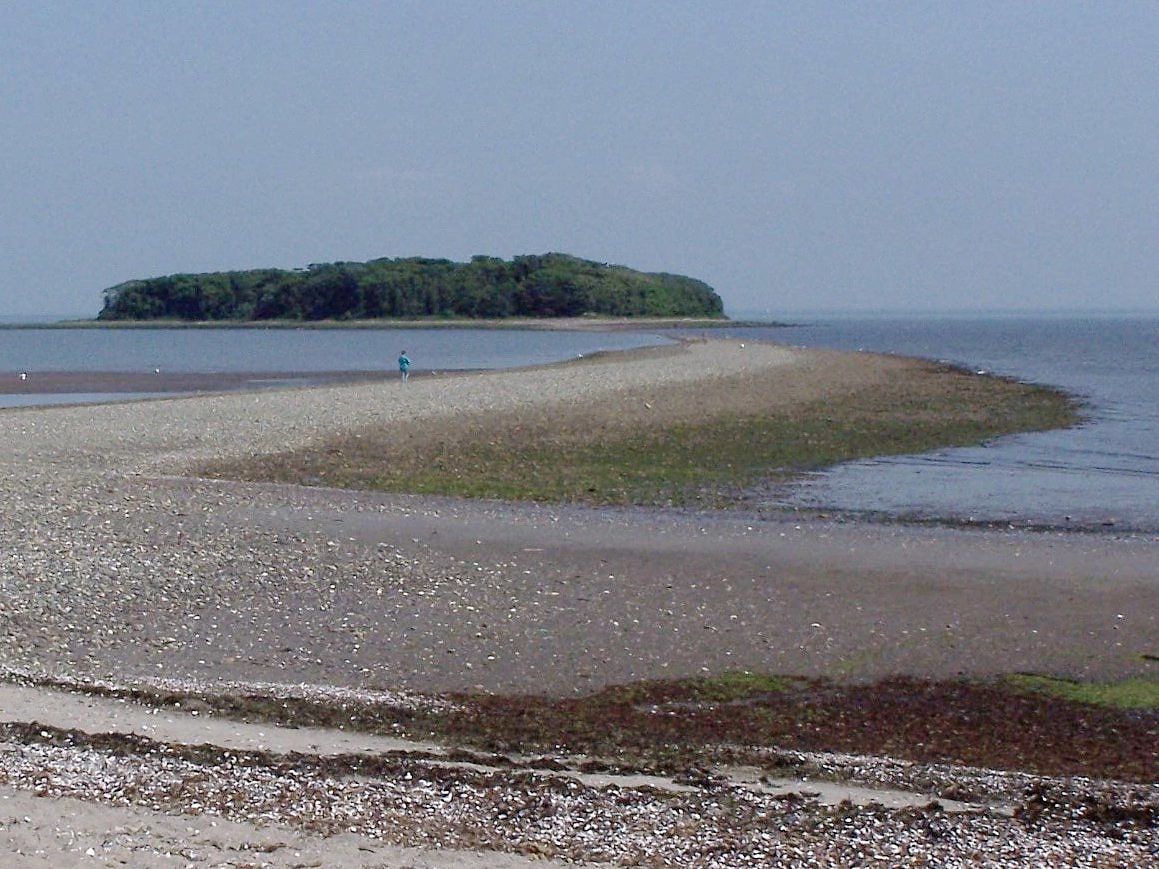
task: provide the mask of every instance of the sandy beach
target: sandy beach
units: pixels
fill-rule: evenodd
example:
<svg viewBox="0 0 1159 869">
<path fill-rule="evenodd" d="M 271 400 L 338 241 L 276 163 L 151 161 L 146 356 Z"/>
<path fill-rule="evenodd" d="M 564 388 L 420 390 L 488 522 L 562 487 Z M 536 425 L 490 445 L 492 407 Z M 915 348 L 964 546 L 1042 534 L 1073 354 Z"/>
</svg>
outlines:
<svg viewBox="0 0 1159 869">
<path fill-rule="evenodd" d="M 463 690 L 568 695 L 635 680 L 744 670 L 867 678 L 900 673 L 942 678 L 1028 671 L 1091 680 L 1155 675 L 1159 650 L 1159 540 L 1146 536 L 869 524 L 816 516 L 753 517 L 480 502 L 199 479 L 190 475 L 202 461 L 292 449 L 364 427 L 418 422 L 434 431 L 467 413 L 497 413 L 578 399 L 638 404 L 638 393 L 755 371 L 783 371 L 785 401 L 836 395 L 897 374 L 898 359 L 707 340 L 586 365 L 253 391 L 241 383 L 217 385 L 233 392 L 108 405 L 0 411 L 0 547 L 0 665 L 16 680 L 297 684 L 429 694 Z M 353 819 L 345 833 L 271 815 L 265 822 L 219 807 L 200 815 L 180 800 L 125 804 L 65 778 L 83 779 L 77 756 L 40 760 L 57 778 L 0 774 L 7 865 L 137 865 L 515 866 L 530 857 L 615 854 L 523 840 L 502 845 L 457 833 L 422 841 L 421 826 L 397 821 L 398 840 Z M 1023 834 L 1007 865 L 1076 864 L 1078 851 L 1129 863 L 1148 846 L 1081 839 L 1067 852 L 1045 831 Z M 957 829 L 967 841 L 971 823 L 982 847 L 1010 837 L 1009 819 L 987 811 Z M 14 771 L 34 747 L 12 739 L 4 744 Z M 123 830 L 114 852 L 101 828 Z M 709 865 L 672 856 L 656 864 Z M 786 851 L 767 865 L 795 865 Z M 841 864 L 837 837 L 827 866 Z M 592 785 L 592 804 L 611 798 Z M 639 808 L 648 794 L 627 789 Z"/>
</svg>

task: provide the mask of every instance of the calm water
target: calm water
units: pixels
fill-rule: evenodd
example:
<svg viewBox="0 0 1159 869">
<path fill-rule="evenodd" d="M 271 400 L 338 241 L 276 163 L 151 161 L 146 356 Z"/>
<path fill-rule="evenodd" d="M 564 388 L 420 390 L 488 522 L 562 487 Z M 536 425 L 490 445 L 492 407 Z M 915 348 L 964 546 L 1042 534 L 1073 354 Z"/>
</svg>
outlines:
<svg viewBox="0 0 1159 869">
<path fill-rule="evenodd" d="M 522 329 L 100 329 L 21 328 L 0 329 L 0 377 L 16 377 L 17 372 L 58 371 L 136 372 L 243 372 L 266 373 L 349 371 L 394 371 L 399 352 L 406 349 L 416 372 L 477 370 L 552 363 L 603 350 L 623 350 L 663 343 L 670 339 L 653 333 L 598 333 L 594 331 L 553 331 Z M 9 395 L 0 393 L 0 408 L 54 404 L 115 401 L 148 397 L 144 394 L 88 393 Z"/>
<path fill-rule="evenodd" d="M 1092 316 L 1011 317 L 1003 316 L 825 318 L 786 328 L 750 327 L 712 331 L 713 336 L 920 356 L 1066 388 L 1089 402 L 1090 421 L 1072 430 L 1012 436 L 978 447 L 850 463 L 811 478 L 793 490 L 783 503 L 825 509 L 937 518 L 1046 523 L 1063 527 L 1092 526 L 1159 532 L 1159 314 L 1126 317 Z M 0 372 L 63 370 L 124 371 L 243 371 L 266 372 L 393 369 L 398 351 L 407 349 L 418 370 L 491 369 L 557 361 L 592 352 L 653 345 L 666 339 L 656 333 L 606 333 L 468 329 L 354 330 L 0 329 Z M 0 406 L 29 403 L 29 397 L 0 395 Z M 37 396 L 34 401 L 78 400 L 76 396 Z"/>
<path fill-rule="evenodd" d="M 661 343 L 666 339 L 654 333 L 549 331 L 482 329 L 226 329 L 177 329 L 22 328 L 0 330 L 0 372 L 25 371 L 122 371 L 249 372 L 392 370 L 400 350 L 407 349 L 416 370 L 452 370 L 504 368 L 558 361 L 601 350 L 625 349 Z"/>
<path fill-rule="evenodd" d="M 150 372 L 157 368 L 167 372 L 303 372 L 395 370 L 397 354 L 406 348 L 416 371 L 508 368 L 559 361 L 603 350 L 627 349 L 663 343 L 668 339 L 651 332 L 577 332 L 485 329 L 408 329 L 386 330 L 358 329 L 179 329 L 0 328 L 0 376 L 15 376 L 15 372 L 62 371 Z M 107 399 L 111 396 L 43 395 L 0 395 L 0 407 Z"/>
<path fill-rule="evenodd" d="M 802 345 L 880 351 L 930 358 L 1064 388 L 1089 402 L 1090 421 L 1075 429 L 1000 438 L 983 447 L 945 450 L 920 455 L 884 458 L 847 464 L 810 479 L 792 492 L 786 503 L 816 508 L 983 521 L 1039 522 L 1063 527 L 1096 526 L 1127 530 L 1159 531 L 1159 314 L 1124 317 L 1100 316 L 1000 316 L 831 318 L 789 328 L 728 330 L 735 337 Z"/>
</svg>

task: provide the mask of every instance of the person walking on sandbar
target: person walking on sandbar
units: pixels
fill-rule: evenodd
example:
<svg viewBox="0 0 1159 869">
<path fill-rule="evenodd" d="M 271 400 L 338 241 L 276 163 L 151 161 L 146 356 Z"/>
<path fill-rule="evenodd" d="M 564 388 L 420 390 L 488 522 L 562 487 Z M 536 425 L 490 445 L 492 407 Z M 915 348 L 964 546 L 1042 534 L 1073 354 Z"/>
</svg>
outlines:
<svg viewBox="0 0 1159 869">
<path fill-rule="evenodd" d="M 409 370 L 411 362 L 405 350 L 404 349 L 398 358 L 398 365 L 402 381 L 407 382 L 409 375 Z"/>
</svg>

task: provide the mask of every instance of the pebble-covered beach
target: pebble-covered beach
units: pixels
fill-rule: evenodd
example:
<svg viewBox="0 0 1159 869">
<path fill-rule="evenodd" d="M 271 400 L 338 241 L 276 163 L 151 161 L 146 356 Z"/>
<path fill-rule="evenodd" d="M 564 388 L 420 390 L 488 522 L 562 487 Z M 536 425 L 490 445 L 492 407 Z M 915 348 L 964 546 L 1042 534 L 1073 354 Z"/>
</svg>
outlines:
<svg viewBox="0 0 1159 869">
<path fill-rule="evenodd" d="M 755 527 L 742 521 L 701 529 L 695 519 L 461 502 L 189 478 L 199 462 L 288 450 L 394 420 L 424 420 L 431 430 L 461 414 L 578 400 L 613 401 L 644 386 L 655 390 L 753 370 L 784 370 L 787 394 L 807 387 L 824 396 L 832 354 L 712 341 L 615 356 L 614 360 L 525 370 L 73 407 L 0 411 L 0 666 L 12 681 L 57 683 L 314 685 L 324 691 L 369 689 L 426 695 L 451 690 L 575 692 L 618 681 L 746 667 L 783 671 L 849 658 L 843 643 L 893 631 L 913 631 L 913 640 L 884 637 L 873 668 L 904 671 L 928 659 L 932 676 L 988 666 L 986 646 L 1011 669 L 1046 670 L 1060 661 L 1075 674 L 1122 675 L 1155 640 L 1155 540 L 958 534 L 794 520 Z M 1159 859 L 1156 830 L 1120 832 L 1081 813 L 1088 795 L 1132 811 L 1159 803 L 1156 786 L 1013 777 L 950 769 L 921 773 L 883 759 L 864 759 L 861 779 L 934 798 L 958 778 L 982 798 L 964 812 L 922 807 L 825 805 L 804 785 L 794 797 L 727 778 L 684 789 L 618 781 L 611 786 L 548 773 L 448 767 L 427 756 L 400 760 L 370 779 L 265 753 L 241 763 L 224 750 L 196 760 L 166 753 L 172 735 L 139 755 L 68 739 L 52 728 L 1 742 L 0 845 L 11 865 L 514 866 L 530 858 L 629 865 L 770 866 L 856 865 L 1131 866 Z M 722 596 L 689 572 L 731 546 L 744 555 Z M 925 594 L 956 610 L 962 647 L 921 634 L 947 618 L 911 605 Z M 673 595 L 668 616 L 632 633 L 612 617 L 617 607 L 630 622 L 665 587 Z M 889 375 L 893 362 L 868 355 L 843 368 L 843 390 Z M 762 559 L 779 568 L 786 589 L 771 592 L 743 572 Z M 997 596 L 1013 577 L 1022 583 L 1006 603 L 973 601 L 972 579 Z M 930 564 L 951 565 L 947 587 L 922 590 Z M 630 541 L 651 540 L 651 567 L 641 565 Z M 853 600 L 875 608 L 871 618 L 848 615 Z M 778 612 L 807 605 L 813 609 L 777 625 Z M 1057 614 L 1042 602 L 1070 600 Z M 730 618 L 750 628 L 729 635 Z M 1046 795 L 1031 813 L 1030 793 Z"/>
</svg>

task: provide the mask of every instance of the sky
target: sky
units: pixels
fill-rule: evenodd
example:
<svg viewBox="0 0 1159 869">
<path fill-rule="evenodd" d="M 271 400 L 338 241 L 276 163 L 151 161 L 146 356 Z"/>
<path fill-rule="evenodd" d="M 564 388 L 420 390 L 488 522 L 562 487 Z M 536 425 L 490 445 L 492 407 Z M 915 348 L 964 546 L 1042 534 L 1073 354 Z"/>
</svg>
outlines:
<svg viewBox="0 0 1159 869">
<path fill-rule="evenodd" d="M 1159 303 L 1159 5 L 1151 2 L 679 2 L 513 2 L 509 0 L 121 2 L 2 0 L 0 15 L 0 315 L 96 315 L 106 288 L 126 280 L 168 274 L 412 256 L 466 259 L 557 251 L 643 270 L 681 273 L 707 281 L 729 311 L 1155 310 Z"/>
</svg>

